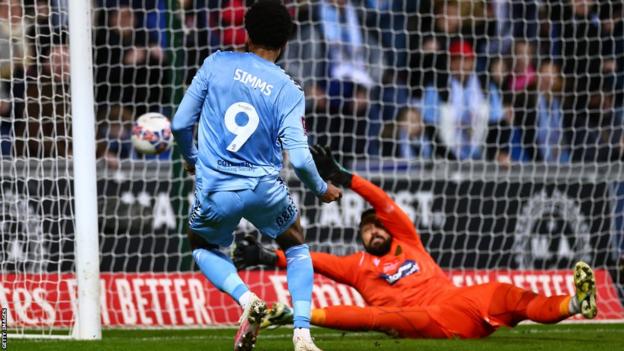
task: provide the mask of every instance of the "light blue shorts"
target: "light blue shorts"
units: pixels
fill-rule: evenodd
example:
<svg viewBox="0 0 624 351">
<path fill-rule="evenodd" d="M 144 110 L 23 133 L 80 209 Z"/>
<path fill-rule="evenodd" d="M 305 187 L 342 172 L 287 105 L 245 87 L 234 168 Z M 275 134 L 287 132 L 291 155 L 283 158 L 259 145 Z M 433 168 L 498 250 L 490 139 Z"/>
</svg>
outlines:
<svg viewBox="0 0 624 351">
<path fill-rule="evenodd" d="M 289 193 L 288 188 L 281 178 L 268 181 L 260 181 L 256 188 L 252 190 L 214 192 L 207 194 L 201 194 L 196 189 L 194 202 L 189 215 L 189 228 L 208 243 L 224 247 L 230 246 L 233 241 L 233 233 L 242 218 L 248 219 L 261 233 L 274 239 L 288 229 L 296 220 L 298 216 L 298 210 Z"/>
</svg>

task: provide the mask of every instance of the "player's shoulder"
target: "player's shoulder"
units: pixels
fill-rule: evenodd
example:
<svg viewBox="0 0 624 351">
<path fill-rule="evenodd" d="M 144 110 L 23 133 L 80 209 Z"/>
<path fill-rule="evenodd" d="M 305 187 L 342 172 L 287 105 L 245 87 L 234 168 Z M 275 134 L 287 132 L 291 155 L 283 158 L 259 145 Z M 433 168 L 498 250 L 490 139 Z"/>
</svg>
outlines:
<svg viewBox="0 0 624 351">
<path fill-rule="evenodd" d="M 204 65 L 226 60 L 231 57 L 233 52 L 229 51 L 224 51 L 218 50 L 206 57 L 204 61 Z"/>
<path fill-rule="evenodd" d="M 298 91 L 299 93 L 303 94 L 303 89 L 301 83 L 291 74 L 287 71 L 281 67 L 276 65 L 277 68 L 281 73 L 284 77 L 285 84 L 287 88 Z"/>
<path fill-rule="evenodd" d="M 290 74 L 282 68 L 276 65 L 275 64 L 276 70 L 281 77 L 281 85 L 280 94 L 281 96 L 277 98 L 283 101 L 298 102 L 304 99 L 304 93 L 302 88 L 298 81 Z"/>
<path fill-rule="evenodd" d="M 228 51 L 224 51 L 218 50 L 205 58 L 203 63 L 198 72 L 203 75 L 206 76 L 221 72 L 228 72 L 227 68 L 231 68 L 239 64 L 244 58 L 240 52 Z"/>
</svg>

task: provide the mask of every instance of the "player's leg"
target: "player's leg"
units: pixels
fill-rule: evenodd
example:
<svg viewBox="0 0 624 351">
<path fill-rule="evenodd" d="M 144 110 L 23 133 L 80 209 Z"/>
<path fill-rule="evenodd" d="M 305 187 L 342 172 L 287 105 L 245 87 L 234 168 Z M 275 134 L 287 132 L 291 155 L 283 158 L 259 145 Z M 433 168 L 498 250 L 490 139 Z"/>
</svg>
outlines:
<svg viewBox="0 0 624 351">
<path fill-rule="evenodd" d="M 241 217 L 241 205 L 237 198 L 239 196 L 234 192 L 221 192 L 212 194 L 203 198 L 196 193 L 195 200 L 189 216 L 189 230 L 188 235 L 192 250 L 194 260 L 205 277 L 216 287 L 229 295 L 242 306 L 246 305 L 249 290 L 238 275 L 237 271 L 230 258 L 220 251 L 220 247 L 229 247 L 233 240 L 232 234 Z M 227 212 L 231 215 L 222 215 Z"/>
<path fill-rule="evenodd" d="M 281 179 L 259 183 L 247 203 L 249 211 L 246 211 L 244 216 L 259 229 L 261 233 L 274 239 L 285 253 L 287 262 L 287 275 L 288 287 L 294 308 L 294 341 L 297 349 L 304 349 L 316 350 L 311 338 L 309 330 L 310 326 L 310 313 L 314 271 L 308 247 L 304 241 L 303 229 L 300 224 L 298 210 L 291 197 L 285 184 Z M 296 343 L 303 343 L 308 346 L 300 347 Z"/>
<path fill-rule="evenodd" d="M 488 313 L 491 319 L 508 326 L 514 326 L 520 322 L 525 320 L 529 320 L 541 323 L 555 323 L 567 318 L 573 314 L 570 310 L 570 296 L 554 296 L 550 297 L 517 287 L 510 284 L 497 284 L 497 288 L 493 289 Z"/>
<path fill-rule="evenodd" d="M 342 330 L 363 331 L 369 331 L 373 330 L 387 333 L 394 336 L 418 338 L 445 338 L 449 335 L 438 323 L 431 318 L 426 308 L 418 307 L 413 308 L 405 307 L 368 307 L 346 306 L 331 306 L 331 307 L 311 309 L 311 324 L 318 326 Z M 271 308 L 263 321 L 263 327 L 276 326 L 293 323 L 293 309 L 281 303 L 276 303 Z"/>
<path fill-rule="evenodd" d="M 509 284 L 499 284 L 493 294 L 489 309 L 490 315 L 501 319 L 508 325 L 515 325 L 523 320 L 529 320 L 541 323 L 556 323 L 581 312 L 585 318 L 594 318 L 597 313 L 596 304 L 595 281 L 593 272 L 589 266 L 583 262 L 578 262 L 575 267 L 575 280 L 576 292 L 574 296 L 563 295 L 550 297 L 519 288 Z"/>
<path fill-rule="evenodd" d="M 196 197 L 189 218 L 189 239 L 193 252 L 193 258 L 206 278 L 220 290 L 225 292 L 241 305 L 243 312 L 239 321 L 240 326 L 234 340 L 235 350 L 251 350 L 254 346 L 260 323 L 266 310 L 266 304 L 248 289 L 238 274 L 236 269 L 230 258 L 219 250 L 220 247 L 229 247 L 233 240 L 232 234 L 240 220 L 243 207 L 239 192 L 216 192 L 202 198 Z"/>
<path fill-rule="evenodd" d="M 311 258 L 308 247 L 304 242 L 302 229 L 299 217 L 297 217 L 295 222 L 286 231 L 276 238 L 276 241 L 285 254 L 287 262 L 287 274 L 288 288 L 292 298 L 292 304 L 294 308 L 294 328 L 300 328 L 309 329 L 310 325 L 311 298 L 313 285 L 313 270 Z"/>
</svg>

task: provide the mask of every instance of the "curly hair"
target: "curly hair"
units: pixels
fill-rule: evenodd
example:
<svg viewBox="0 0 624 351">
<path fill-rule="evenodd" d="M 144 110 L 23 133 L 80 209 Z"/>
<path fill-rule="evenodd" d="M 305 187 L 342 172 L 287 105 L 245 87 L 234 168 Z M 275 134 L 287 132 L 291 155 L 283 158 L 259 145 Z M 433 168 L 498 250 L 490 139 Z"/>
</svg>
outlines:
<svg viewBox="0 0 624 351">
<path fill-rule="evenodd" d="M 275 0 L 261 0 L 252 5 L 245 15 L 245 28 L 252 43 L 255 45 L 275 50 L 283 48 L 286 44 L 292 33 L 294 28 L 294 24 L 288 11 L 284 5 L 279 1 Z"/>
</svg>

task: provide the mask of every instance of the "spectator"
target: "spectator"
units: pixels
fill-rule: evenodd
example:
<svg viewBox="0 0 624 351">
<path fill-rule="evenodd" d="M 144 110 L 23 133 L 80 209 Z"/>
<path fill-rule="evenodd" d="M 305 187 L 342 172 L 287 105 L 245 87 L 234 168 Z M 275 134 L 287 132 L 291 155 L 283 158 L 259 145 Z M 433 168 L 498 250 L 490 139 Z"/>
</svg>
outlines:
<svg viewBox="0 0 624 351">
<path fill-rule="evenodd" d="M 119 168 L 122 159 L 130 158 L 132 150 L 131 135 L 131 130 L 134 118 L 130 111 L 118 105 L 114 105 L 98 111 L 97 117 L 97 157 L 103 159 L 108 167 L 115 169 Z"/>
<path fill-rule="evenodd" d="M 600 22 L 595 0 L 570 0 L 567 4 L 553 7 L 553 36 L 559 40 L 556 44 L 555 51 L 561 64 L 564 81 L 565 98 L 563 102 L 564 114 L 564 124 L 571 147 L 571 155 L 572 161 L 581 162 L 586 160 L 587 137 L 595 122 L 591 120 L 592 110 L 600 109 L 600 101 L 596 97 L 600 92 L 605 70 L 603 57 L 612 57 L 603 51 L 608 49 L 609 45 L 603 45 L 600 33 Z"/>
<path fill-rule="evenodd" d="M 164 87 L 165 78 L 161 68 L 167 60 L 164 51 L 160 46 L 158 42 L 150 41 L 146 32 L 137 26 L 136 18 L 131 7 L 122 5 L 116 8 L 105 10 L 100 13 L 100 25 L 96 33 L 95 58 L 96 77 L 95 81 L 96 89 L 96 100 L 98 104 L 117 104 L 122 103 L 130 107 L 136 116 L 151 110 L 158 110 L 165 94 Z"/>
<path fill-rule="evenodd" d="M 315 4 L 309 14 L 312 18 L 300 27 L 296 39 L 287 46 L 284 58 L 284 67 L 302 81 L 306 92 L 316 95 L 324 92 L 336 97 L 353 95 L 353 85 L 363 86 L 369 89 L 380 83 L 385 66 L 381 49 L 378 43 L 362 29 L 358 14 L 357 9 L 349 0 L 322 0 Z M 316 94 L 311 90 L 317 90 Z"/>
<path fill-rule="evenodd" d="M 23 143 L 25 140 L 28 144 L 26 148 L 23 144 L 18 146 L 16 151 L 26 157 L 50 157 L 54 158 L 67 157 L 71 154 L 70 130 L 71 126 L 70 112 L 69 61 L 69 49 L 61 37 L 59 42 L 52 45 L 43 68 L 39 70 L 33 69 L 26 82 L 26 106 L 25 113 L 27 120 L 25 129 L 17 138 L 16 142 Z"/>
<path fill-rule="evenodd" d="M 35 22 L 28 30 L 28 37 L 32 42 L 32 52 L 39 55 L 34 55 L 38 59 L 46 59 L 39 54 L 49 52 L 52 41 L 52 37 L 57 31 L 50 27 L 51 14 L 50 7 L 47 0 L 37 0 L 34 7 L 35 13 Z"/>
<path fill-rule="evenodd" d="M 370 124 L 368 116 L 369 109 L 370 91 L 367 87 L 355 85 L 353 89 L 353 95 L 345 98 L 340 110 L 335 113 L 330 115 L 329 128 L 329 143 L 332 149 L 340 151 L 339 157 L 341 162 L 349 162 L 357 158 L 369 153 L 370 141 L 369 134 Z M 321 138 L 320 142 L 326 144 Z M 323 134 L 318 135 L 322 138 Z"/>
<path fill-rule="evenodd" d="M 219 14 L 220 18 L 219 27 L 221 31 L 221 47 L 228 49 L 240 49 L 244 47 L 246 40 L 246 32 L 244 28 L 244 18 L 246 7 L 243 0 L 224 0 L 221 10 Z"/>
<path fill-rule="evenodd" d="M 514 44 L 513 49 L 512 64 L 511 66 L 513 67 L 510 78 L 509 85 L 510 90 L 516 92 L 521 92 L 525 90 L 535 82 L 536 78 L 536 72 L 534 66 L 534 48 L 532 44 L 525 40 L 517 40 Z"/>
<path fill-rule="evenodd" d="M 0 83 L 6 84 L 16 77 L 22 76 L 28 66 L 32 56 L 30 52 L 28 43 L 26 41 L 26 35 L 29 25 L 28 19 L 23 15 L 23 8 L 20 0 L 2 0 L 0 3 Z"/>
<path fill-rule="evenodd" d="M 486 41 L 487 49 L 484 51 L 490 55 L 504 54 L 508 54 L 511 50 L 514 38 L 523 38 L 529 41 L 536 39 L 539 31 L 539 9 L 537 1 L 492 0 L 488 2 L 487 12 L 488 20 L 487 37 Z"/>
<path fill-rule="evenodd" d="M 366 50 L 367 38 L 371 39 L 363 32 L 355 6 L 348 0 L 322 0 L 318 8 L 324 42 L 327 47 L 327 53 L 330 59 L 328 70 L 330 76 L 339 86 L 341 81 L 345 81 L 370 88 L 381 81 L 383 70 L 383 59 L 379 56 L 376 61 L 367 62 Z M 377 55 L 382 54 L 376 42 Z M 339 90 L 340 86 L 333 87 Z"/>
<path fill-rule="evenodd" d="M 604 48 L 603 50 L 604 62 L 603 71 L 605 75 L 610 76 L 615 80 L 615 84 L 614 88 L 621 91 L 624 86 L 624 6 L 622 3 L 604 2 L 600 9 L 601 28 L 602 30 L 601 34 Z M 623 96 L 620 94 L 620 101 L 622 101 Z M 622 106 L 621 102 L 618 106 Z"/>
<path fill-rule="evenodd" d="M 351 155 L 356 150 L 364 150 L 369 148 L 358 142 L 372 136 L 378 137 L 379 130 L 368 128 L 368 120 L 371 109 L 370 98 L 381 82 L 384 66 L 383 53 L 378 43 L 361 28 L 357 9 L 349 0 L 320 0 L 298 15 L 299 19 L 306 13 L 308 17 L 298 29 L 296 39 L 290 42 L 285 51 L 283 63 L 286 70 L 294 74 L 295 78 L 302 82 L 307 100 L 307 112 L 315 112 L 307 122 L 317 142 L 330 142 Z M 348 115 L 343 123 L 339 120 L 341 114 Z M 350 137 L 356 129 L 364 134 L 355 133 L 355 138 Z M 352 125 L 355 129 L 344 129 Z"/>
<path fill-rule="evenodd" d="M 0 156 L 9 156 L 11 152 L 12 137 L 11 136 L 11 122 L 10 118 L 11 110 L 11 103 L 8 91 L 5 87 L 5 84 L 0 84 Z"/>
<path fill-rule="evenodd" d="M 555 23 L 553 13 L 554 12 L 553 7 L 557 7 L 550 4 L 544 4 L 539 7 L 538 16 L 538 21 L 537 46 L 536 55 L 539 59 L 543 58 L 547 58 L 559 60 L 559 40 L 553 33 L 560 33 L 560 22 Z"/>
<path fill-rule="evenodd" d="M 570 0 L 569 6 L 563 8 L 562 16 L 555 22 L 561 22 L 561 54 L 562 68 L 566 85 L 566 92 L 578 94 L 576 100 L 576 107 L 586 107 L 587 98 L 589 93 L 587 90 L 590 85 L 590 79 L 597 79 L 601 72 L 601 50 L 599 18 L 595 10 L 595 0 Z"/>
<path fill-rule="evenodd" d="M 514 138 L 520 147 L 517 152 L 512 152 L 514 161 L 539 161 L 553 163 L 564 163 L 570 161 L 570 151 L 565 132 L 564 125 L 562 103 L 560 97 L 562 83 L 560 67 L 551 61 L 543 61 L 540 66 L 536 81 L 527 92 L 518 95 L 515 101 Z"/>
<path fill-rule="evenodd" d="M 486 36 L 488 28 L 487 8 L 484 2 L 449 0 L 423 0 L 420 7 L 420 23 L 416 25 L 411 38 L 411 44 L 412 56 L 409 64 L 412 69 L 410 80 L 414 97 L 421 97 L 422 88 L 434 84 L 441 86 L 445 86 L 448 79 L 448 44 L 459 39 L 469 42 L 480 53 L 486 50 L 490 39 Z M 477 68 L 483 68 L 488 63 L 484 55 L 479 55 Z"/>
<path fill-rule="evenodd" d="M 43 0 L 49 2 L 51 25 L 54 31 L 58 31 L 62 28 L 67 28 L 68 24 L 68 0 Z"/>
<path fill-rule="evenodd" d="M 510 85 L 510 77 L 509 66 L 506 60 L 500 57 L 496 57 L 490 60 L 490 65 L 488 78 L 491 89 L 496 91 L 498 95 L 502 97 L 506 91 L 509 91 L 505 88 Z"/>
<path fill-rule="evenodd" d="M 570 132 L 570 141 L 573 146 L 581 148 L 584 142 L 580 136 L 584 133 L 580 130 L 587 127 L 590 90 L 600 78 L 601 70 L 599 24 L 597 15 L 594 9 L 594 0 L 570 0 L 568 4 L 555 7 L 553 13 L 553 24 L 554 28 L 553 35 L 558 39 L 556 57 L 560 60 L 565 84 L 565 93 L 564 108 L 566 112 L 564 117 L 566 128 L 573 128 L 579 130 L 580 134 L 574 131 Z M 580 161 L 576 156 L 574 161 Z"/>
<path fill-rule="evenodd" d="M 181 23 L 184 34 L 184 52 L 186 56 L 185 65 L 187 68 L 185 80 L 186 86 L 190 84 L 197 70 L 202 64 L 204 59 L 210 55 L 211 33 L 209 26 L 208 17 L 205 1 L 201 0 L 178 0 L 180 8 Z"/>
<path fill-rule="evenodd" d="M 406 70 L 409 55 L 408 38 L 409 24 L 417 20 L 418 1 L 388 0 L 363 0 L 366 6 L 366 27 L 381 45 L 384 52 L 385 58 L 388 63 L 388 70 L 391 70 L 393 74 L 393 81 L 400 80 L 405 84 Z"/>
<path fill-rule="evenodd" d="M 439 136 L 445 148 L 451 151 L 447 154 L 452 158 L 462 160 L 489 158 L 507 163 L 508 157 L 507 152 L 496 145 L 507 144 L 501 138 L 501 129 L 500 125 L 503 121 L 503 114 L 502 101 L 492 98 L 489 92 L 483 89 L 480 81 L 475 72 L 475 54 L 472 45 L 468 42 L 459 40 L 452 43 L 449 48 L 450 62 L 450 76 L 446 87 L 438 89 L 432 85 L 426 88 L 423 99 L 423 118 L 425 123 L 436 127 L 437 133 L 434 140 Z"/>
<path fill-rule="evenodd" d="M 385 124 L 381 135 L 382 140 L 381 145 L 381 155 L 388 157 L 395 157 L 408 160 L 417 159 L 431 159 L 433 151 L 433 146 L 429 137 L 426 132 L 426 128 L 419 109 L 412 107 L 406 107 L 401 109 L 395 121 L 392 121 Z"/>
<path fill-rule="evenodd" d="M 450 41 L 460 40 L 463 23 L 460 4 L 457 0 L 441 1 L 424 0 L 421 4 L 420 11 L 422 18 L 417 30 L 412 33 L 411 42 L 412 56 L 410 60 L 411 74 L 411 85 L 414 96 L 420 97 L 422 87 L 433 86 L 445 86 L 448 80 L 448 50 Z"/>
<path fill-rule="evenodd" d="M 607 162 L 620 159 L 622 154 L 620 148 L 622 122 L 621 109 L 615 105 L 614 79 L 603 79 L 599 87 L 592 87 L 589 105 L 588 117 L 584 128 L 580 128 L 573 131 L 572 135 L 578 140 L 582 140 L 584 144 L 577 144 L 573 146 L 572 157 L 574 161 L 597 162 Z"/>
</svg>

